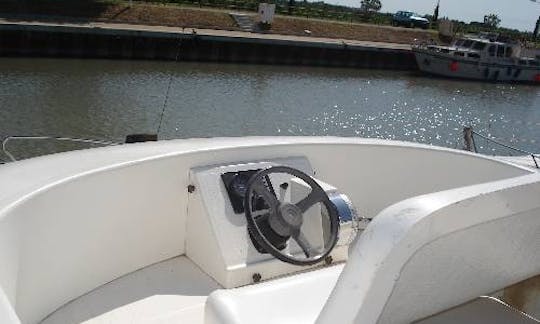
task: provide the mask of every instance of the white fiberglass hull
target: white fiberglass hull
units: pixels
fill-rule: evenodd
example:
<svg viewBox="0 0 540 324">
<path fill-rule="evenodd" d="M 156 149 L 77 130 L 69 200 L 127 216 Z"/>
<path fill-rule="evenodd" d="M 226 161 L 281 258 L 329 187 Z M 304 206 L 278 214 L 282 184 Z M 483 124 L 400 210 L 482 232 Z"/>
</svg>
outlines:
<svg viewBox="0 0 540 324">
<path fill-rule="evenodd" d="M 540 83 L 540 67 L 524 66 L 517 64 L 508 63 L 504 64 L 500 63 L 482 61 L 478 59 L 456 56 L 450 54 L 438 53 L 429 50 L 418 48 L 413 49 L 419 69 L 423 72 L 436 75 L 455 78 L 490 81 Z"/>
<path fill-rule="evenodd" d="M 0 314 L 0 324 L 110 323 L 202 323 L 206 324 L 253 323 L 386 323 L 407 324 L 437 314 L 540 274 L 540 261 L 538 233 L 540 226 L 540 174 L 526 168 L 468 152 L 417 144 L 371 139 L 323 137 L 250 137 L 177 140 L 130 144 L 57 154 L 0 165 Z M 240 167 L 250 168 L 271 161 L 292 161 L 306 161 L 312 173 L 347 196 L 365 219 L 373 219 L 354 240 L 333 250 L 331 259 L 311 268 L 299 267 L 257 252 L 249 236 L 245 215 L 234 213 L 221 177 L 225 169 L 241 173 Z M 489 323 L 529 323 L 507 320 L 497 313 Z M 225 279 L 244 276 L 248 281 L 238 284 Z M 474 314 L 485 315 L 486 310 L 475 308 Z M 528 303 L 519 308 L 529 312 Z M 343 251 L 347 257 L 337 263 Z M 465 323 L 480 323 L 472 320 L 460 320 Z"/>
</svg>

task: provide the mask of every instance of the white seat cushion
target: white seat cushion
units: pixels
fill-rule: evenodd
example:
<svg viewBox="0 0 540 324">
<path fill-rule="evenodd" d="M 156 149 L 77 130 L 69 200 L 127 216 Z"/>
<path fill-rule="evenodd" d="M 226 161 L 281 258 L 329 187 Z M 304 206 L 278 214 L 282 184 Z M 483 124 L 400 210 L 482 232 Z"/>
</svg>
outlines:
<svg viewBox="0 0 540 324">
<path fill-rule="evenodd" d="M 343 268 L 343 264 L 307 272 L 279 279 L 234 289 L 216 290 L 207 299 L 205 310 L 205 324 L 238 323 L 278 323 L 282 324 L 291 323 L 314 323 L 336 282 Z"/>
</svg>

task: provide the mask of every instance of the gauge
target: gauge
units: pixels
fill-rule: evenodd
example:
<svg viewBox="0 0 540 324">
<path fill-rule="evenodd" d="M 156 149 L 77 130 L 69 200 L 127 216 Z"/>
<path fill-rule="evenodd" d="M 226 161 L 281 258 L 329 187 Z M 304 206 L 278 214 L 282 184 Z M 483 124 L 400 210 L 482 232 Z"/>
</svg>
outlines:
<svg viewBox="0 0 540 324">
<path fill-rule="evenodd" d="M 244 212 L 244 199 L 247 192 L 247 185 L 250 178 L 261 169 L 255 169 L 253 170 L 249 170 L 223 173 L 221 177 L 224 184 L 232 207 L 235 213 L 239 214 Z M 262 198 L 254 193 L 252 198 L 256 200 L 255 206 L 256 210 L 267 209 L 268 207 Z M 262 184 L 270 189 L 267 189 L 275 195 L 274 191 L 270 183 L 270 178 L 266 177 Z"/>
<path fill-rule="evenodd" d="M 249 179 L 249 176 L 245 174 L 241 173 L 239 173 L 233 178 L 231 183 L 231 187 L 236 195 L 243 198 L 245 196 L 247 188 L 247 183 Z"/>
<path fill-rule="evenodd" d="M 229 200 L 235 213 L 239 214 L 244 212 L 244 197 L 246 194 L 247 188 L 247 184 L 252 175 L 253 175 L 259 171 L 258 169 L 254 170 L 248 170 L 244 171 L 228 172 L 221 175 L 222 180 L 224 184 L 228 194 Z"/>
</svg>

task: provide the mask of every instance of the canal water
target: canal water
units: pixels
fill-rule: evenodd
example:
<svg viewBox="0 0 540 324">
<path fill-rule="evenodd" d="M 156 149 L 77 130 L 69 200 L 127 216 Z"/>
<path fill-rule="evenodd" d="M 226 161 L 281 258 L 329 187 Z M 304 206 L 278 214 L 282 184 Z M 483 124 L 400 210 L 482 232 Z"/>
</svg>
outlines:
<svg viewBox="0 0 540 324">
<path fill-rule="evenodd" d="M 0 136 L 13 135 L 57 135 L 122 141 L 127 133 L 156 133 L 163 115 L 159 138 L 169 138 L 262 135 L 322 135 L 353 136 L 412 141 L 456 148 L 462 148 L 462 126 L 472 125 L 476 131 L 496 138 L 503 142 L 531 151 L 540 152 L 540 87 L 525 85 L 491 84 L 425 77 L 409 72 L 322 68 L 143 61 L 0 58 Z M 505 154 L 511 153 L 478 139 L 476 144 L 481 152 Z M 36 148 L 17 144 L 18 156 L 28 157 Z M 169 84 L 170 90 L 167 101 L 166 95 Z"/>
</svg>

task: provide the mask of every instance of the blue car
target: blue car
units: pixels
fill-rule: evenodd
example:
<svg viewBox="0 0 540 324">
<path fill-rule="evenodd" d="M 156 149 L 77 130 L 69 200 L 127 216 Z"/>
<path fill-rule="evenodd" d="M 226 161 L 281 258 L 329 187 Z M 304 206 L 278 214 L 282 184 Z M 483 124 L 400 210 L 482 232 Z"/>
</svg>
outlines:
<svg viewBox="0 0 540 324">
<path fill-rule="evenodd" d="M 415 27 L 419 27 L 425 29 L 429 28 L 430 21 L 427 19 L 413 12 L 407 11 L 399 11 L 393 15 L 392 20 L 392 26 L 402 26 L 414 28 Z"/>
</svg>

